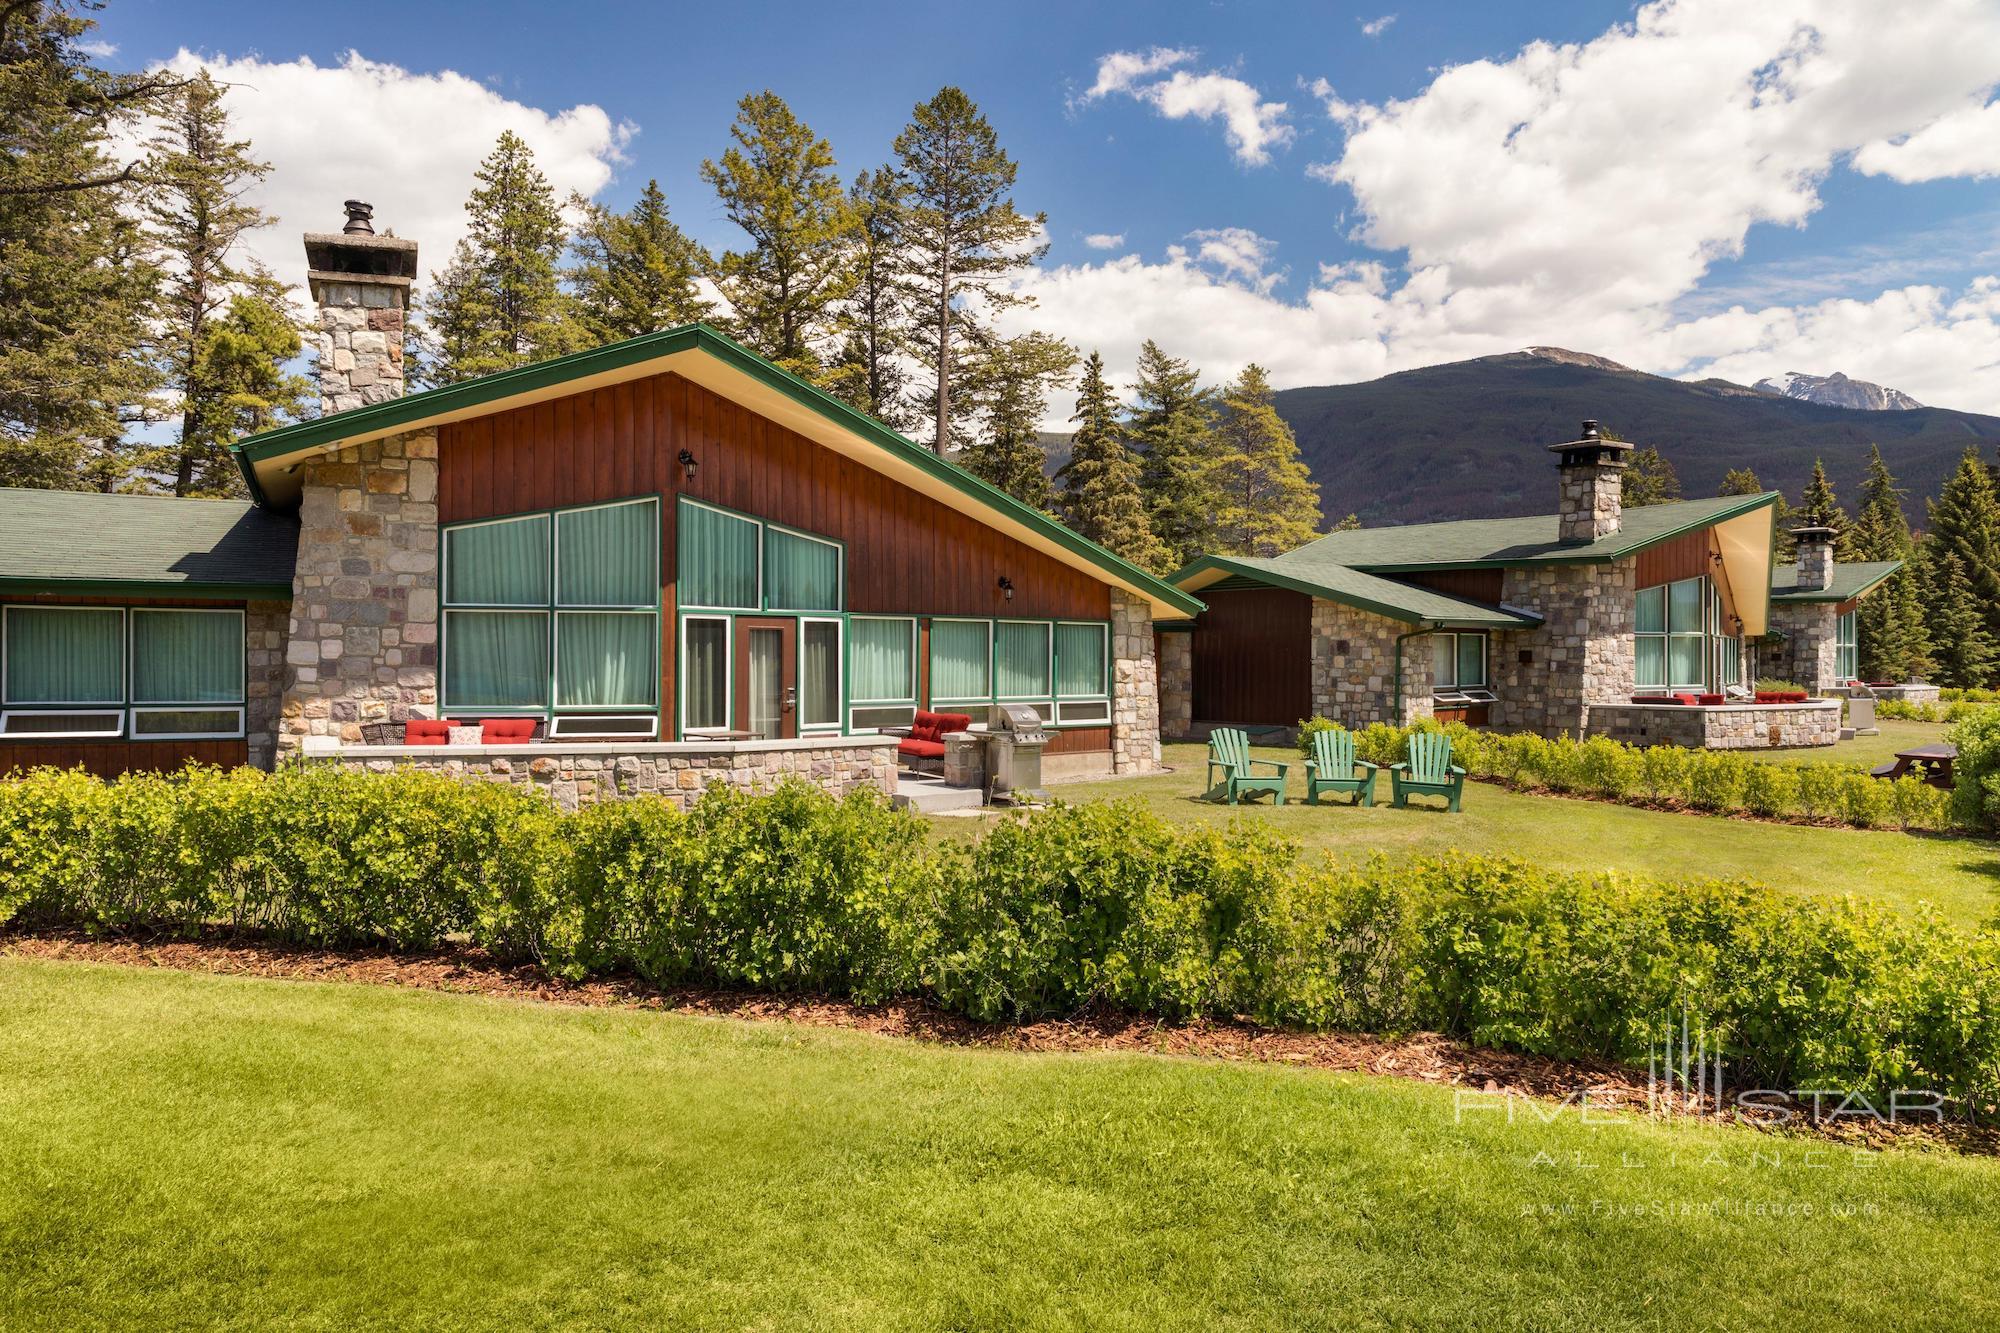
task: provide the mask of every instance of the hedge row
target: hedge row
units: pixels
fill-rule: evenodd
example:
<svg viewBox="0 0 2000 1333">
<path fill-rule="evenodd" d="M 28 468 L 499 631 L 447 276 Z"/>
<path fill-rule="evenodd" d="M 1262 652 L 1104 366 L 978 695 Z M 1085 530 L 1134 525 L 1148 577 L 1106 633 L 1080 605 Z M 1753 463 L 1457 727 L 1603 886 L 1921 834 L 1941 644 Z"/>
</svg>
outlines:
<svg viewBox="0 0 2000 1333">
<path fill-rule="evenodd" d="M 1355 733 L 1356 756 L 1383 765 L 1404 759 L 1409 736 L 1417 731 L 1443 731 L 1451 737 L 1454 761 L 1472 775 L 1526 788 L 1597 797 L 1623 803 L 1874 827 L 1935 830 L 1952 825 L 1952 795 L 1910 775 L 1892 782 L 1874 778 L 1861 766 L 1829 762 L 1783 765 L 1760 761 L 1737 752 L 1663 746 L 1637 747 L 1599 736 L 1585 740 L 1480 731 L 1459 723 L 1439 724 L 1426 720 L 1406 728 L 1377 723 Z M 1334 725 L 1320 718 L 1302 723 L 1301 749 L 1309 753 L 1309 732 Z"/>
<path fill-rule="evenodd" d="M 188 932 L 215 921 L 260 926 L 309 944 L 427 948 L 452 935 L 569 978 L 626 969 L 656 983 L 742 985 L 879 1000 L 909 994 L 984 1020 L 1067 1014 L 1094 1003 L 1172 1018 L 1240 1016 L 1271 1025 L 1380 1032 L 1434 1029 L 1483 1043 L 1562 1057 L 1638 1062 L 1685 1017 L 1722 1046 L 1737 1079 L 1767 1087 L 1937 1088 L 1975 1111 L 2000 1103 L 2000 936 L 1856 902 L 1806 899 L 1740 883 L 1653 884 L 1467 857 L 1341 864 L 1310 862 L 1259 819 L 1221 830 L 1173 825 L 1131 803 L 1059 807 L 1003 821 L 975 843 L 927 839 L 922 822 L 864 794 L 840 801 L 801 784 L 758 798 L 716 789 L 685 814 L 660 801 L 626 800 L 563 815 L 532 792 L 411 772 L 367 776 L 320 768 L 98 779 L 50 770 L 0 784 L 0 922 Z"/>
<path fill-rule="evenodd" d="M 1967 720 L 1981 712 L 1992 708 L 1992 702 L 1958 700 L 1936 703 L 1923 703 L 1893 699 L 1883 699 L 1876 703 L 1876 713 L 1879 718 L 1936 723 L 1956 723 Z"/>
</svg>

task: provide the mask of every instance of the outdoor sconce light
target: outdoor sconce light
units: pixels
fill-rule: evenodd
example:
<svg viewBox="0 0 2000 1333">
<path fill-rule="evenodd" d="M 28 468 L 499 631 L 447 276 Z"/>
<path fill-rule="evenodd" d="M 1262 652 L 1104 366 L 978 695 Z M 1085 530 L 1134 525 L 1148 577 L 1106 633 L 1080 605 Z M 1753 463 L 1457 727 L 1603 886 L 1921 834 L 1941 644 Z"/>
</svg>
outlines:
<svg viewBox="0 0 2000 1333">
<path fill-rule="evenodd" d="M 1007 600 L 1011 602 L 1014 596 L 1014 586 L 1007 576 L 1003 575 L 998 578 L 997 586 Z"/>
<path fill-rule="evenodd" d="M 682 467 L 685 479 L 690 482 L 695 478 L 699 465 L 698 461 L 689 449 L 684 448 L 679 451 L 678 460 Z"/>
</svg>

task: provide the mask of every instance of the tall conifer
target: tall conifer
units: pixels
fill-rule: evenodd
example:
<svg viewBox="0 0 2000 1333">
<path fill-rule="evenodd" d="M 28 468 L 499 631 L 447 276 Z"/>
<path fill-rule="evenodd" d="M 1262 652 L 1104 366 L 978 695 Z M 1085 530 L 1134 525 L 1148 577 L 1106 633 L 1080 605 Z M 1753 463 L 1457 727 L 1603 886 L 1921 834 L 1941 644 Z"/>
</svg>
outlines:
<svg viewBox="0 0 2000 1333">
<path fill-rule="evenodd" d="M 1141 483 L 1154 533 L 1166 547 L 1170 564 L 1176 568 L 1210 550 L 1219 504 L 1212 489 L 1215 416 L 1213 397 L 1199 385 L 1199 374 L 1184 360 L 1169 356 L 1150 338 L 1141 347 L 1133 388 L 1134 404 L 1130 429 L 1134 445 L 1141 457 Z"/>
<path fill-rule="evenodd" d="M 884 166 L 872 172 L 861 171 L 848 191 L 848 208 L 853 221 L 848 254 L 848 295 L 837 316 L 842 339 L 837 360 L 826 379 L 826 388 L 851 405 L 899 431 L 909 432 L 918 417 L 910 398 L 906 360 L 915 354 L 911 310 L 900 277 L 905 261 L 903 240 L 910 188 L 893 166 Z"/>
<path fill-rule="evenodd" d="M 1069 526 L 1123 558 L 1155 571 L 1166 565 L 1167 553 L 1150 529 L 1140 491 L 1138 462 L 1126 444 L 1117 401 L 1105 377 L 1102 357 L 1094 350 L 1085 361 L 1077 399 L 1071 456 L 1057 476 L 1063 485 L 1063 512 Z"/>
<path fill-rule="evenodd" d="M 974 439 L 958 452 L 960 465 L 1023 502 L 1048 512 L 1055 508 L 1054 493 L 1045 470 L 1047 458 L 1038 430 L 1050 392 L 1071 380 L 1077 358 L 1076 351 L 1063 341 L 1038 332 L 995 343 L 981 358 L 976 378 L 969 384 L 964 400 L 976 408 L 980 423 Z"/>
<path fill-rule="evenodd" d="M 1946 556 L 1958 566 L 1973 607 L 1990 634 L 2000 639 L 2000 499 L 1977 446 L 1967 446 L 1956 471 L 1946 480 L 1937 498 L 1929 503 L 1927 549 L 1935 558 L 1932 568 L 1944 571 Z M 1946 602 L 1940 587 L 1929 588 L 1926 603 L 1931 608 L 1930 631 L 1935 650 L 1941 655 L 1947 650 L 1948 629 L 1938 615 Z"/>
<path fill-rule="evenodd" d="M 1223 392 L 1216 447 L 1208 472 L 1210 486 L 1217 500 L 1217 544 L 1221 553 L 1270 557 L 1298 547 L 1316 536 L 1322 520 L 1318 486 L 1312 482 L 1292 431 L 1275 410 L 1273 391 L 1262 368 L 1253 363 Z"/>
<path fill-rule="evenodd" d="M 577 300 L 578 317 L 594 343 L 609 343 L 711 318 L 713 306 L 701 293 L 696 281 L 713 265 L 708 253 L 671 220 L 665 197 L 656 180 L 649 180 L 630 210 L 620 213 L 573 194 L 570 211 L 582 218 L 572 242 L 577 262 L 568 275 Z"/>
</svg>

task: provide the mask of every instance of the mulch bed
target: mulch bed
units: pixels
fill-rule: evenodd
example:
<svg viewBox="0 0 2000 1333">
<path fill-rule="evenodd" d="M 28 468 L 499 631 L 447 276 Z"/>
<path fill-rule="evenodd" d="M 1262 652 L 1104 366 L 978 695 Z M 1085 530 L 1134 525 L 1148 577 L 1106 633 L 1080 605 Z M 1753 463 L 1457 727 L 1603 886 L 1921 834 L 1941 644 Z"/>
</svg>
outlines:
<svg viewBox="0 0 2000 1333">
<path fill-rule="evenodd" d="M 281 979 L 392 986 L 584 1007 L 647 1009 L 752 1021 L 778 1021 L 950 1045 L 1036 1052 L 1125 1052 L 1270 1064 L 1391 1076 L 1486 1093 L 1572 1101 L 1574 1115 L 1586 1094 L 1591 1112 L 1619 1109 L 1683 1118 L 1716 1118 L 1713 1110 L 1676 1098 L 1655 1098 L 1644 1076 L 1624 1066 L 1496 1051 L 1429 1032 L 1391 1038 L 1346 1033 L 1312 1034 L 1215 1021 L 1173 1023 L 1114 1012 L 1089 1011 L 1065 1020 L 1020 1024 L 979 1023 L 912 999 L 871 1006 L 820 997 L 701 988 L 656 988 L 634 977 L 620 976 L 573 983 L 551 978 L 531 964 L 506 964 L 473 947 L 449 947 L 430 953 L 316 949 L 250 936 L 218 933 L 202 938 L 92 937 L 79 932 L 0 933 L 0 955 Z M 1739 1122 L 1774 1132 L 1803 1133 L 1862 1147 L 1941 1145 L 1972 1153 L 2000 1154 L 2000 1128 L 1961 1123 L 1888 1125 L 1860 1117 L 1784 1123 L 1776 1115 L 1738 1115 Z"/>
</svg>

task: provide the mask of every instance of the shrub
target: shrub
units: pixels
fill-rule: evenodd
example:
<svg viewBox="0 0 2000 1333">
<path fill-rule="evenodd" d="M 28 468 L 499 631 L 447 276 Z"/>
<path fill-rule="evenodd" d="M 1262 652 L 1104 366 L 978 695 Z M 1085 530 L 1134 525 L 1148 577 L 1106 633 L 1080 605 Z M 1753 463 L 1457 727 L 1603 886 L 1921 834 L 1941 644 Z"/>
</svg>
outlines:
<svg viewBox="0 0 2000 1333">
<path fill-rule="evenodd" d="M 1742 791 L 1743 806 L 1753 813 L 1769 818 L 1783 815 L 1793 807 L 1797 798 L 1797 778 L 1792 767 L 1773 764 L 1747 764 Z"/>
<path fill-rule="evenodd" d="M 95 888 L 93 835 L 111 801 L 108 787 L 80 770 L 39 769 L 23 777 L 0 781 L 0 924 L 18 915 L 31 923 L 79 921 L 87 895 Z"/>
<path fill-rule="evenodd" d="M 1841 766 L 1830 764 L 1810 764 L 1800 766 L 1796 769 L 1797 785 L 1795 800 L 1797 811 L 1809 821 L 1830 817 L 1838 813 L 1845 773 Z"/>
<path fill-rule="evenodd" d="M 2000 832 L 2000 710 L 1983 710 L 1953 725 L 1946 734 L 1947 741 L 1957 747 L 1957 756 L 1953 763 L 1953 815 L 1956 823 L 1988 833 Z"/>
<path fill-rule="evenodd" d="M 1313 757 L 1313 737 L 1320 732 L 1338 730 L 1342 729 L 1339 723 L 1320 715 L 1315 715 L 1310 718 L 1301 720 L 1298 726 L 1298 751 L 1304 758 Z"/>
<path fill-rule="evenodd" d="M 1641 783 L 1649 797 L 1657 802 L 1684 799 L 1690 752 L 1679 747 L 1660 745 L 1645 748 L 1641 754 L 1639 769 Z"/>
<path fill-rule="evenodd" d="M 1803 694 L 1807 693 L 1806 688 L 1799 683 L 1781 678 L 1758 678 L 1754 685 L 1754 693 Z"/>
</svg>

